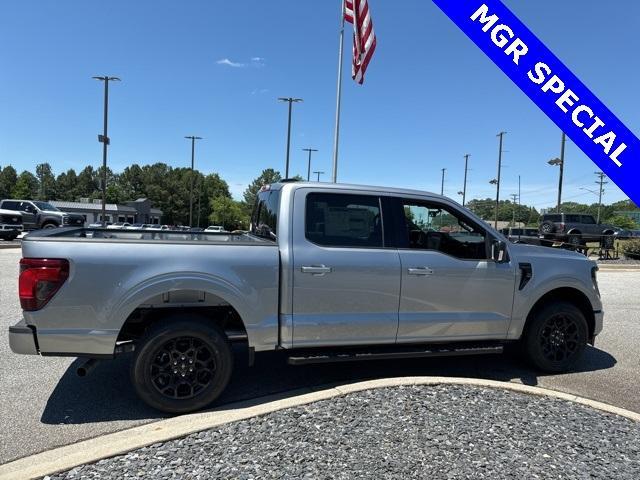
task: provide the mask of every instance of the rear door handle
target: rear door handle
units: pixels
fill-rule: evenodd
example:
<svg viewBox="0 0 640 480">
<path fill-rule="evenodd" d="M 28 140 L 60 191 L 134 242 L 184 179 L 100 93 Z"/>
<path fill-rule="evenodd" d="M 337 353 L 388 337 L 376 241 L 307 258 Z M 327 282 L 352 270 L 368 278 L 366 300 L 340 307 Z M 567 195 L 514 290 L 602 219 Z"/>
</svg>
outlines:
<svg viewBox="0 0 640 480">
<path fill-rule="evenodd" d="M 434 272 L 431 268 L 427 267 L 411 267 L 413 268 L 408 268 L 408 274 L 411 275 L 421 276 L 432 275 Z"/>
<path fill-rule="evenodd" d="M 302 266 L 301 269 L 302 273 L 307 273 L 320 276 L 327 274 L 332 272 L 332 268 L 324 265 L 314 265 L 310 266 Z"/>
</svg>

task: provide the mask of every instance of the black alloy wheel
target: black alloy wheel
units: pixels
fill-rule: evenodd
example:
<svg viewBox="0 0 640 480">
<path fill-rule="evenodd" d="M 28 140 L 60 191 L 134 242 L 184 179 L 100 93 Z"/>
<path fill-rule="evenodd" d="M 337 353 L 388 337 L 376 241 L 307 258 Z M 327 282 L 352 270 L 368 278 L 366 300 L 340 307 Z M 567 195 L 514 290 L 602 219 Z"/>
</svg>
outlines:
<svg viewBox="0 0 640 480">
<path fill-rule="evenodd" d="M 162 395 L 177 399 L 189 399 L 196 396 L 210 385 L 215 376 L 216 364 L 214 354 L 206 343 L 195 337 L 179 337 L 168 341 L 158 348 L 150 366 L 151 381 L 158 392 Z"/>
<path fill-rule="evenodd" d="M 525 352 L 530 362 L 540 370 L 553 373 L 564 372 L 572 368 L 581 357 L 586 347 L 588 338 L 588 328 L 586 320 L 581 310 L 571 303 L 556 301 L 541 308 L 528 320 L 523 341 Z"/>
<path fill-rule="evenodd" d="M 215 320 L 191 314 L 177 314 L 152 324 L 137 343 L 131 368 L 131 381 L 137 393 L 142 400 L 153 408 L 170 413 L 186 413 L 201 409 L 212 403 L 224 390 L 230 378 L 233 367 L 233 354 L 225 333 L 215 324 Z"/>
</svg>

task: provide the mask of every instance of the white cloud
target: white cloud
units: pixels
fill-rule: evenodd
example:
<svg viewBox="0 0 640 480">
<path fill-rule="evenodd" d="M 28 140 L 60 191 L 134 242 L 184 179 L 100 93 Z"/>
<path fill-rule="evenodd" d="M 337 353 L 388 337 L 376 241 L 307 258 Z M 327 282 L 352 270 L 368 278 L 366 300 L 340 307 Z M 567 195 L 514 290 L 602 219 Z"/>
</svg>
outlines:
<svg viewBox="0 0 640 480">
<path fill-rule="evenodd" d="M 246 67 L 246 64 L 237 62 L 234 62 L 227 58 L 219 59 L 216 63 L 220 65 L 224 65 L 229 66 L 235 68 L 241 68 Z"/>
</svg>

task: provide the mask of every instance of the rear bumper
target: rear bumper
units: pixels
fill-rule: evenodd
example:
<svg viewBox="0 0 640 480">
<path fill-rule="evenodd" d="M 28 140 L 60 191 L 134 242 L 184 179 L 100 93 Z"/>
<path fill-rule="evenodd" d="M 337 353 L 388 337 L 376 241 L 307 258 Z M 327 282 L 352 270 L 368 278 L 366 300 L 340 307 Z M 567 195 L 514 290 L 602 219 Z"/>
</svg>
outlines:
<svg viewBox="0 0 640 480">
<path fill-rule="evenodd" d="M 35 330 L 25 324 L 24 319 L 17 324 L 9 327 L 9 341 L 10 349 L 15 353 L 20 354 L 35 355 L 39 354 L 38 350 Z"/>
</svg>

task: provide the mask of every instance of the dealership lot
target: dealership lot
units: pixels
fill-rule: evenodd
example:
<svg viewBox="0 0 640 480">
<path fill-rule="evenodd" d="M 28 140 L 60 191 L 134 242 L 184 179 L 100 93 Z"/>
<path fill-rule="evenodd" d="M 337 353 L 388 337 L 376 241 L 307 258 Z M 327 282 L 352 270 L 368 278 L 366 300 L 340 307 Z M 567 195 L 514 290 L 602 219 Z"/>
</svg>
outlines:
<svg viewBox="0 0 640 480">
<path fill-rule="evenodd" d="M 538 376 L 513 355 L 504 356 L 450 359 L 413 360 L 299 367 L 286 366 L 282 355 L 274 354 L 258 355 L 256 367 L 249 369 L 243 366 L 244 357 L 239 356 L 237 370 L 228 389 L 218 404 L 327 383 L 339 383 L 369 378 L 409 375 L 443 375 L 488 378 L 542 386 L 581 395 L 640 412 L 640 400 L 636 397 L 640 388 L 640 359 L 636 352 L 640 340 L 640 303 L 634 293 L 640 291 L 640 271 L 601 271 L 600 283 L 606 315 L 604 332 L 598 339 L 596 348 L 591 348 L 575 373 L 553 376 Z M 0 251 L 0 356 L 0 424 L 3 434 L 0 438 L 0 463 L 53 447 L 164 418 L 138 401 L 129 383 L 127 357 L 99 364 L 89 377 L 83 378 L 75 376 L 78 360 L 66 358 L 45 358 L 13 355 L 9 350 L 6 329 L 21 317 L 16 291 L 20 249 L 6 249 Z"/>
</svg>

